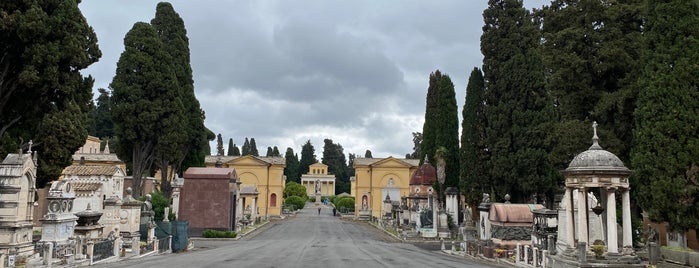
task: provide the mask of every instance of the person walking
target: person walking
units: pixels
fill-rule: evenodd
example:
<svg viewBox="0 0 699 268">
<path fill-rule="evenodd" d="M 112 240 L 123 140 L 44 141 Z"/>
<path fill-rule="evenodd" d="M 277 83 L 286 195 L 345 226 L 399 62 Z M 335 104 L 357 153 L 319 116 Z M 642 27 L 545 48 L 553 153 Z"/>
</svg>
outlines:
<svg viewBox="0 0 699 268">
<path fill-rule="evenodd" d="M 319 215 L 321 211 L 321 207 L 318 207 L 318 215 Z"/>
</svg>

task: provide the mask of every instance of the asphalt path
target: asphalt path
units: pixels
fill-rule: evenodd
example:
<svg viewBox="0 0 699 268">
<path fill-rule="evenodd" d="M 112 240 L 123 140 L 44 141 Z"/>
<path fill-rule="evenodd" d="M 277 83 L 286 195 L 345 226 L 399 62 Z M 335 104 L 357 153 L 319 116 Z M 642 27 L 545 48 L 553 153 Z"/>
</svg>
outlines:
<svg viewBox="0 0 699 268">
<path fill-rule="evenodd" d="M 356 268 L 379 267 L 494 267 L 460 257 L 450 256 L 437 251 L 424 249 L 408 243 L 402 243 L 367 223 L 341 219 L 332 215 L 332 208 L 322 207 L 320 215 L 315 205 L 307 204 L 306 208 L 289 218 L 271 222 L 247 236 L 237 240 L 211 240 L 197 239 L 193 241 L 195 249 L 184 252 L 151 256 L 95 266 L 96 267 L 349 267 Z"/>
</svg>

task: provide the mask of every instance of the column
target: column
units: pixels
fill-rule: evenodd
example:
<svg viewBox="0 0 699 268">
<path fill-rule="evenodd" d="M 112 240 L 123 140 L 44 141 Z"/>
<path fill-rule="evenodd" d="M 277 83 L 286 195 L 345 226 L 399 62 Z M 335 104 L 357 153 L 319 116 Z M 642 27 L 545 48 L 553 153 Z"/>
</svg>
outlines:
<svg viewBox="0 0 699 268">
<path fill-rule="evenodd" d="M 584 187 L 580 187 L 578 190 L 578 219 L 579 223 L 578 234 L 578 241 L 588 244 L 588 221 L 587 212 L 588 214 L 587 207 L 587 189 Z"/>
<path fill-rule="evenodd" d="M 616 223 L 617 219 L 616 214 L 616 207 L 615 188 L 607 188 L 607 199 L 606 201 L 607 205 L 606 209 L 607 223 L 607 253 L 618 253 L 618 241 Z"/>
<path fill-rule="evenodd" d="M 566 202 L 566 239 L 568 244 L 571 248 L 575 248 L 575 239 L 574 232 L 575 226 L 574 211 L 573 192 L 571 187 L 566 187 L 566 193 L 567 199 L 563 201 Z"/>
<path fill-rule="evenodd" d="M 628 189 L 623 189 L 622 194 L 622 231 L 623 247 L 626 248 L 632 249 L 632 230 L 631 223 L 630 200 L 630 189 L 626 188 Z"/>
</svg>

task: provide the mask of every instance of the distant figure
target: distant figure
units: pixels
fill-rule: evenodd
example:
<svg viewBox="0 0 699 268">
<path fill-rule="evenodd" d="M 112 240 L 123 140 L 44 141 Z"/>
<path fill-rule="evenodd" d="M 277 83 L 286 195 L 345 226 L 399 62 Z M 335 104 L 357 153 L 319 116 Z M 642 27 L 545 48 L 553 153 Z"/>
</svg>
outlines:
<svg viewBox="0 0 699 268">
<path fill-rule="evenodd" d="M 336 216 L 336 208 L 333 208 L 333 216 Z"/>
<path fill-rule="evenodd" d="M 318 207 L 318 213 L 319 215 L 321 211 L 321 207 Z"/>
</svg>

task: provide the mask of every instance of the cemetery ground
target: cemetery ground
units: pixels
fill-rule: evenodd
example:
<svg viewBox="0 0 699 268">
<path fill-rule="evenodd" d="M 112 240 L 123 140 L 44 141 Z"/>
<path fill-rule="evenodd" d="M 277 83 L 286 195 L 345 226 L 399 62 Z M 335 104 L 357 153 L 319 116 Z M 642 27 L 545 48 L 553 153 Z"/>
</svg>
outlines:
<svg viewBox="0 0 699 268">
<path fill-rule="evenodd" d="M 407 243 L 402 243 L 387 234 L 364 222 L 346 220 L 332 216 L 332 209 L 324 206 L 319 215 L 316 206 L 307 203 L 306 207 L 295 215 L 282 220 L 271 221 L 253 232 L 238 239 L 193 239 L 194 249 L 179 253 L 149 256 L 137 259 L 132 259 L 119 262 L 97 265 L 94 267 L 498 267 L 470 259 L 442 254 L 438 249 L 426 248 Z"/>
</svg>

